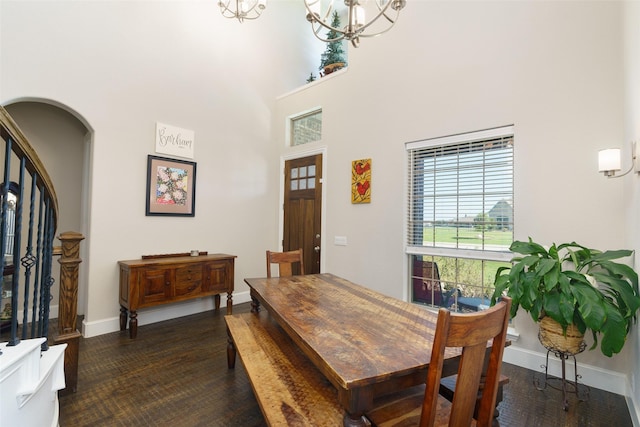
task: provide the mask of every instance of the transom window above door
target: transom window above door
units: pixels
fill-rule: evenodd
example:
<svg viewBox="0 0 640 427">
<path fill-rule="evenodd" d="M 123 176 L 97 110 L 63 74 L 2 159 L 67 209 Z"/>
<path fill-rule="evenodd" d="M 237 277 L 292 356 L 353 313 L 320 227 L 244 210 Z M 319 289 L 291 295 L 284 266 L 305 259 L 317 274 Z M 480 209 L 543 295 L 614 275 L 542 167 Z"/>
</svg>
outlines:
<svg viewBox="0 0 640 427">
<path fill-rule="evenodd" d="M 291 146 L 295 146 L 313 142 L 320 141 L 322 137 L 322 109 L 316 109 L 312 111 L 299 114 L 290 118 L 290 124 L 291 134 L 290 136 Z"/>
</svg>

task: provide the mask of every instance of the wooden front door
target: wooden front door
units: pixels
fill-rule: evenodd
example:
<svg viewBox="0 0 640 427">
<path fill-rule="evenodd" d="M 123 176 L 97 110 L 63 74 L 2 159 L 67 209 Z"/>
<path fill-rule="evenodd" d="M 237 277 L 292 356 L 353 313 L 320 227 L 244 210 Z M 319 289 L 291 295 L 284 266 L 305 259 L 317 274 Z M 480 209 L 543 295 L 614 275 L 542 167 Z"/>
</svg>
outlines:
<svg viewBox="0 0 640 427">
<path fill-rule="evenodd" d="M 284 222 L 283 251 L 303 248 L 305 274 L 320 273 L 320 259 L 321 253 L 320 246 L 321 236 L 322 154 L 286 161 L 285 166 L 284 211 Z"/>
</svg>

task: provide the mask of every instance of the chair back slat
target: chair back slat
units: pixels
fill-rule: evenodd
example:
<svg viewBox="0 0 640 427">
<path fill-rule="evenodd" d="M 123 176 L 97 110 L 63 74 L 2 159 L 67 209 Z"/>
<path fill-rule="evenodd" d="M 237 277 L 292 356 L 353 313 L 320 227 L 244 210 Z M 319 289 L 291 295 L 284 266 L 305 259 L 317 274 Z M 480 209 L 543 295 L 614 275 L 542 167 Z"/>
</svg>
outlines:
<svg viewBox="0 0 640 427">
<path fill-rule="evenodd" d="M 278 275 L 281 277 L 285 277 L 299 274 L 304 275 L 303 253 L 301 248 L 297 250 L 282 252 L 276 252 L 266 251 L 267 273 L 267 277 L 272 277 L 272 273 L 271 268 L 273 264 L 278 264 Z"/>
</svg>

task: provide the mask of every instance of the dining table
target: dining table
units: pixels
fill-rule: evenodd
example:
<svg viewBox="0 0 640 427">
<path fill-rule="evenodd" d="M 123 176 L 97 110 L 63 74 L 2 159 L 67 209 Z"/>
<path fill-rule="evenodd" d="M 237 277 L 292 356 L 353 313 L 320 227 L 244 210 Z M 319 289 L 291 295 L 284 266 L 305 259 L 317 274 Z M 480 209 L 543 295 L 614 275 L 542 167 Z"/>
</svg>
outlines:
<svg viewBox="0 0 640 427">
<path fill-rule="evenodd" d="M 369 426 L 365 414 L 374 407 L 374 398 L 389 393 L 425 382 L 437 320 L 437 312 L 386 295 L 330 273 L 283 277 L 244 279 L 250 289 L 252 312 L 257 313 L 264 308 L 326 378 L 337 390 L 338 399 L 345 412 L 344 426 Z M 446 348 L 442 377 L 456 373 L 461 353 L 458 348 Z"/>
</svg>

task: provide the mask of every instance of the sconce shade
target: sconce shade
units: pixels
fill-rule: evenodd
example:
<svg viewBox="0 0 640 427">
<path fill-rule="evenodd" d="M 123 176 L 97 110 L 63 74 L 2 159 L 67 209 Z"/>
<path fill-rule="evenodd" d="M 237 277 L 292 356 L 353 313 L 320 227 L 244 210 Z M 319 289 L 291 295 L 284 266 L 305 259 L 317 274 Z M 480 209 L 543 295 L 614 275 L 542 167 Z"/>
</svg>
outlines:
<svg viewBox="0 0 640 427">
<path fill-rule="evenodd" d="M 607 176 L 614 175 L 615 171 L 619 171 L 621 168 L 621 150 L 617 148 L 608 149 L 600 150 L 598 155 L 599 165 L 599 172 L 603 172 Z"/>
</svg>

